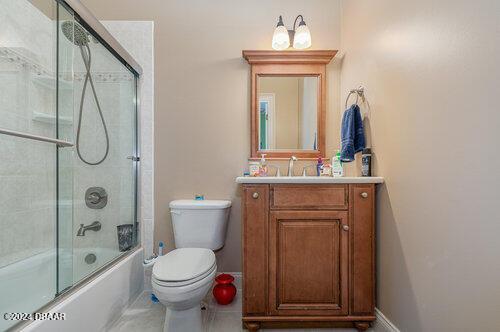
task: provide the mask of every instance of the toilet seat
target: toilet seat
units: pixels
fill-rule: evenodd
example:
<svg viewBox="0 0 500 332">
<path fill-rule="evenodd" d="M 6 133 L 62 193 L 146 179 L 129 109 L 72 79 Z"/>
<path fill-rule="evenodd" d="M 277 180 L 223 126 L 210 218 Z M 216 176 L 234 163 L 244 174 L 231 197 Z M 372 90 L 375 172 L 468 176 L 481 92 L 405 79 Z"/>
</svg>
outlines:
<svg viewBox="0 0 500 332">
<path fill-rule="evenodd" d="M 165 281 L 156 279 L 153 275 L 152 279 L 152 283 L 153 282 L 159 286 L 164 287 L 179 287 L 191 285 L 196 283 L 206 278 L 212 274 L 217 268 L 216 264 L 214 264 L 212 268 L 203 274 L 198 276 L 198 277 L 188 280 L 182 281 Z"/>
<path fill-rule="evenodd" d="M 215 255 L 212 250 L 203 248 L 181 248 L 174 250 L 163 256 L 159 257 L 153 267 L 152 280 L 160 286 L 167 287 L 177 287 L 189 285 L 197 282 L 205 278 L 213 272 L 216 268 L 216 264 Z"/>
</svg>

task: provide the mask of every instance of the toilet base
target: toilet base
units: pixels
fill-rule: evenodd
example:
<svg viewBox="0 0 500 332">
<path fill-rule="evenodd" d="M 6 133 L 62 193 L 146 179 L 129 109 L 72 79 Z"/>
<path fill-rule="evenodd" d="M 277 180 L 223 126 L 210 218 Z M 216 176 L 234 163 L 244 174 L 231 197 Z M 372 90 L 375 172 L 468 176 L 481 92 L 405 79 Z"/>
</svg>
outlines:
<svg viewBox="0 0 500 332">
<path fill-rule="evenodd" d="M 202 332 L 202 322 L 201 309 L 199 304 L 194 307 L 189 309 L 183 310 L 174 310 L 167 307 L 165 320 L 163 332 L 183 332 L 187 331 L 194 332 Z"/>
</svg>

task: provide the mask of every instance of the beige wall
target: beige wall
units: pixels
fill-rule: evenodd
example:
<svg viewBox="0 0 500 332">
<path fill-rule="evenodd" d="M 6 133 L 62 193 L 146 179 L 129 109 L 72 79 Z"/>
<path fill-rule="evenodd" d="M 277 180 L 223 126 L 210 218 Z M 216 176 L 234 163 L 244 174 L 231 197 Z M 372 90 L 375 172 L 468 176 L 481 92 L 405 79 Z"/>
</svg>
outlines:
<svg viewBox="0 0 500 332">
<path fill-rule="evenodd" d="M 435 331 L 500 331 L 500 240 L 500 213 L 498 207 L 498 186 L 500 182 L 500 157 L 498 153 L 500 114 L 497 97 L 500 90 L 500 27 L 499 23 L 500 1 L 456 1 L 343 0 L 342 49 L 345 53 L 342 66 L 342 98 L 350 88 L 363 84 L 371 109 L 365 105 L 375 154 L 376 174 L 386 177 L 386 184 L 378 189 L 378 263 L 378 306 L 403 332 Z"/>
<path fill-rule="evenodd" d="M 155 241 L 164 240 L 169 250 L 173 248 L 172 230 L 168 208 L 169 201 L 179 198 L 190 198 L 196 193 L 202 193 L 208 198 L 227 198 L 233 201 L 226 246 L 218 253 L 218 270 L 241 271 L 240 196 L 234 178 L 242 173 L 246 167 L 249 154 L 249 66 L 241 57 L 241 49 L 270 49 L 272 34 L 277 18 L 281 14 L 289 27 L 298 13 L 303 14 L 311 31 L 314 49 L 338 49 L 340 42 L 340 0 L 311 0 L 306 2 L 297 0 L 251 1 L 217 0 L 213 1 L 174 1 L 152 0 L 144 2 L 133 0 L 81 0 L 99 19 L 116 20 L 155 20 L 155 234 Z M 327 145 L 330 155 L 338 141 L 339 78 L 337 64 L 333 62 L 328 68 L 328 112 L 327 116 L 329 131 Z"/>
</svg>

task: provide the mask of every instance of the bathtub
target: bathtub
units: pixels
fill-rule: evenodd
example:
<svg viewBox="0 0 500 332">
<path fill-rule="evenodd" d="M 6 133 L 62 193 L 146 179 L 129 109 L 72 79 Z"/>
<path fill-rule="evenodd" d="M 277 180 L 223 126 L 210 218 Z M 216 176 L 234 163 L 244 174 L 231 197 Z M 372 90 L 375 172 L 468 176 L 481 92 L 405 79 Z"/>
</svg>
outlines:
<svg viewBox="0 0 500 332">
<path fill-rule="evenodd" d="M 36 310 L 52 300 L 53 300 L 56 293 L 56 258 L 54 250 L 49 250 L 12 264 L 0 268 L 0 308 L 7 308 L 8 312 L 23 312 Z M 3 331 L 17 322 L 4 320 L 2 311 L 2 316 L 0 320 L 0 331 Z"/>
<path fill-rule="evenodd" d="M 144 270 L 142 264 L 143 248 L 137 248 L 126 253 L 115 262 L 109 264 L 95 276 L 91 276 L 64 293 L 47 306 L 37 310 L 52 300 L 56 292 L 56 266 L 55 251 L 48 251 L 7 266 L 0 269 L 0 307 L 9 308 L 9 312 L 26 312 L 30 307 L 30 311 L 65 313 L 65 321 L 36 321 L 22 327 L 22 331 L 40 332 L 45 331 L 103 331 L 115 321 L 135 298 L 142 292 L 144 283 Z M 75 250 L 73 258 L 74 277 L 83 277 L 88 275 L 96 268 L 112 260 L 118 252 L 101 248 L 97 249 L 84 248 Z M 62 253 L 60 257 L 61 266 L 71 266 L 71 255 Z M 88 253 L 94 253 L 98 259 L 92 264 L 85 264 L 84 259 Z M 16 322 L 6 321 L 0 318 L 0 331 L 5 330 Z"/>
<path fill-rule="evenodd" d="M 73 277 L 73 280 L 77 281 L 81 280 L 95 271 L 99 268 L 110 262 L 114 259 L 122 254 L 122 253 L 115 249 L 105 248 L 76 248 L 73 250 L 72 263 L 73 269 L 72 273 Z M 94 254 L 96 258 L 95 262 L 89 264 L 85 261 L 85 257 L 90 254 Z"/>
</svg>

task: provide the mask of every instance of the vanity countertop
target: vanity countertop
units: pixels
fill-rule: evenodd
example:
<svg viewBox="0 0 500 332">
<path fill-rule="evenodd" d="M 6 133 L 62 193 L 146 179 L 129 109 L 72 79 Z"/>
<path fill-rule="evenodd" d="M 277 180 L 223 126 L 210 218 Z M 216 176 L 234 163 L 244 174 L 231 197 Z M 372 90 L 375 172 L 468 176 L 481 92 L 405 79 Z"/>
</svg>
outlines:
<svg viewBox="0 0 500 332">
<path fill-rule="evenodd" d="M 384 182 L 384 177 L 328 177 L 324 176 L 320 177 L 314 176 L 302 176 L 286 177 L 288 176 L 278 177 L 270 176 L 268 177 L 237 177 L 236 180 L 237 183 L 249 184 L 263 184 L 267 183 L 286 184 L 332 184 L 367 183 L 371 183 L 378 184 Z"/>
</svg>

